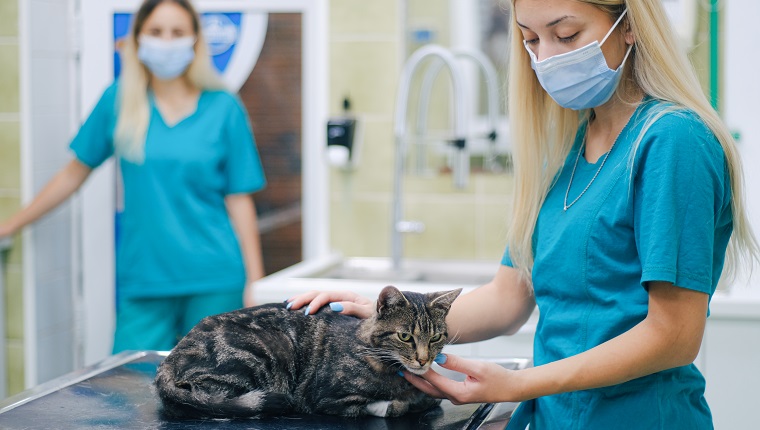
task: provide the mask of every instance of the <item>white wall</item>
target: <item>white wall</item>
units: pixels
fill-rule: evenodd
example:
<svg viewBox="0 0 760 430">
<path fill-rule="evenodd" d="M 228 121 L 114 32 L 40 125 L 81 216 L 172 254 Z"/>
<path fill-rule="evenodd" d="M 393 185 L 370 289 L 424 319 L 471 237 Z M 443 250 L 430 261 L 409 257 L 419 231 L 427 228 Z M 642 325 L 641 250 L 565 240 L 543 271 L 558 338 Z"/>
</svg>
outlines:
<svg viewBox="0 0 760 430">
<path fill-rule="evenodd" d="M 760 3 L 756 0 L 726 0 L 718 2 L 722 7 L 723 17 L 722 28 L 724 36 L 721 47 L 723 51 L 722 72 L 724 118 L 730 127 L 741 134 L 739 145 L 743 158 L 748 209 L 754 231 L 760 235 L 760 105 L 757 101 L 760 97 L 760 80 L 756 69 L 760 64 L 760 59 L 757 55 L 757 44 L 753 36 L 760 12 Z M 732 290 L 732 295 L 760 297 L 760 278 L 757 271 L 748 288 L 740 286 Z"/>
<path fill-rule="evenodd" d="M 22 198 L 25 205 L 69 159 L 66 148 L 75 123 L 75 58 L 70 41 L 74 0 L 31 0 L 27 2 L 19 2 L 20 10 L 21 101 L 22 119 Z M 67 202 L 32 227 L 26 229 L 23 234 L 25 381 L 27 388 L 75 369 L 80 342 L 76 336 L 78 297 L 75 280 L 76 272 L 73 268 L 77 259 L 72 232 L 72 204 Z"/>
</svg>

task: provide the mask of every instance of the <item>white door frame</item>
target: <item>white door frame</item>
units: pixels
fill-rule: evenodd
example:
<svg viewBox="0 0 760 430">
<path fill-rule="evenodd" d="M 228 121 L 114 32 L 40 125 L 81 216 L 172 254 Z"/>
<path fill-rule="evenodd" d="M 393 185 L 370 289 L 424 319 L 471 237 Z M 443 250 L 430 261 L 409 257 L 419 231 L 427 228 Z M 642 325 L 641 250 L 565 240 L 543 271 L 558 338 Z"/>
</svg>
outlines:
<svg viewBox="0 0 760 430">
<path fill-rule="evenodd" d="M 302 110 L 302 155 L 303 259 L 327 253 L 328 212 L 327 197 L 327 172 L 323 157 L 323 138 L 327 115 L 327 32 L 328 0 L 195 0 L 197 11 L 234 12 L 261 11 L 272 13 L 303 13 Z M 91 364 L 109 355 L 112 342 L 114 313 L 114 234 L 115 192 L 113 159 L 108 161 L 94 173 L 81 192 L 82 210 L 82 278 L 86 313 L 84 364 Z M 142 2 L 134 0 L 80 0 L 82 4 L 82 102 L 83 120 L 95 104 L 106 87 L 112 82 L 113 72 L 112 66 L 113 40 L 112 17 L 114 12 L 134 12 Z"/>
</svg>

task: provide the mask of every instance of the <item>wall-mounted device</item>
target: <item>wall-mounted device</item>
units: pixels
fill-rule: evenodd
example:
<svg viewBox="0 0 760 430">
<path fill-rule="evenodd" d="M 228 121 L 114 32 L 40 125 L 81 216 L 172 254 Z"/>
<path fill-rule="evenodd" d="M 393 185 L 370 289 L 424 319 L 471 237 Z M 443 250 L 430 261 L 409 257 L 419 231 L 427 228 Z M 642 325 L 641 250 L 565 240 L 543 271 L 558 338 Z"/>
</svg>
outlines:
<svg viewBox="0 0 760 430">
<path fill-rule="evenodd" d="M 346 97 L 343 102 L 344 116 L 331 118 L 327 122 L 327 157 L 328 163 L 332 166 L 348 170 L 355 167 L 357 161 L 355 138 L 357 121 L 354 117 L 350 115 L 350 100 Z"/>
</svg>

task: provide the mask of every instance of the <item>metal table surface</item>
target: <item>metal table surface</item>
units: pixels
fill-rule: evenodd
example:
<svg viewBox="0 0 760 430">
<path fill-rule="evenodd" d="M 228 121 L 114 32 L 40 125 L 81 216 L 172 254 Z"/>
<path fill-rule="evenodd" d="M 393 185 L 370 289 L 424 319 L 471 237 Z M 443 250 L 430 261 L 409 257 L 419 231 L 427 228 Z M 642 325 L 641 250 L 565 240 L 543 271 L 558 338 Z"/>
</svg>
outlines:
<svg viewBox="0 0 760 430">
<path fill-rule="evenodd" d="M 245 429 L 260 430 L 299 429 L 421 430 L 429 429 L 454 430 L 487 430 L 504 429 L 516 404 L 511 403 L 460 405 L 456 406 L 444 400 L 440 407 L 421 414 L 386 419 L 373 417 L 356 418 L 316 415 L 300 415 L 250 420 L 223 420 L 169 421 L 161 418 L 159 403 L 152 384 L 158 366 L 167 353 L 143 351 L 123 353 L 113 356 L 95 365 L 63 376 L 0 402 L 0 428 L 6 430 L 27 429 L 160 429 L 164 430 L 195 429 Z"/>
</svg>

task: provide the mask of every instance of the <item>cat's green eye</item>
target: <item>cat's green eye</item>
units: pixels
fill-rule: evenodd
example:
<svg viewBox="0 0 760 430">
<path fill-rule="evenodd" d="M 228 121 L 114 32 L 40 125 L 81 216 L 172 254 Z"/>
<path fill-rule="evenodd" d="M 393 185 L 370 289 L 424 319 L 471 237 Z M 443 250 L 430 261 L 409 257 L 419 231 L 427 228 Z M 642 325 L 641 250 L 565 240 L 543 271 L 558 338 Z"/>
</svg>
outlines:
<svg viewBox="0 0 760 430">
<path fill-rule="evenodd" d="M 398 337 L 401 341 L 405 342 L 409 342 L 410 341 L 412 337 L 411 334 L 402 332 L 400 332 L 398 333 Z"/>
<path fill-rule="evenodd" d="M 435 334 L 430 338 L 430 342 L 432 343 L 440 341 L 442 339 L 442 335 L 440 334 Z"/>
</svg>

